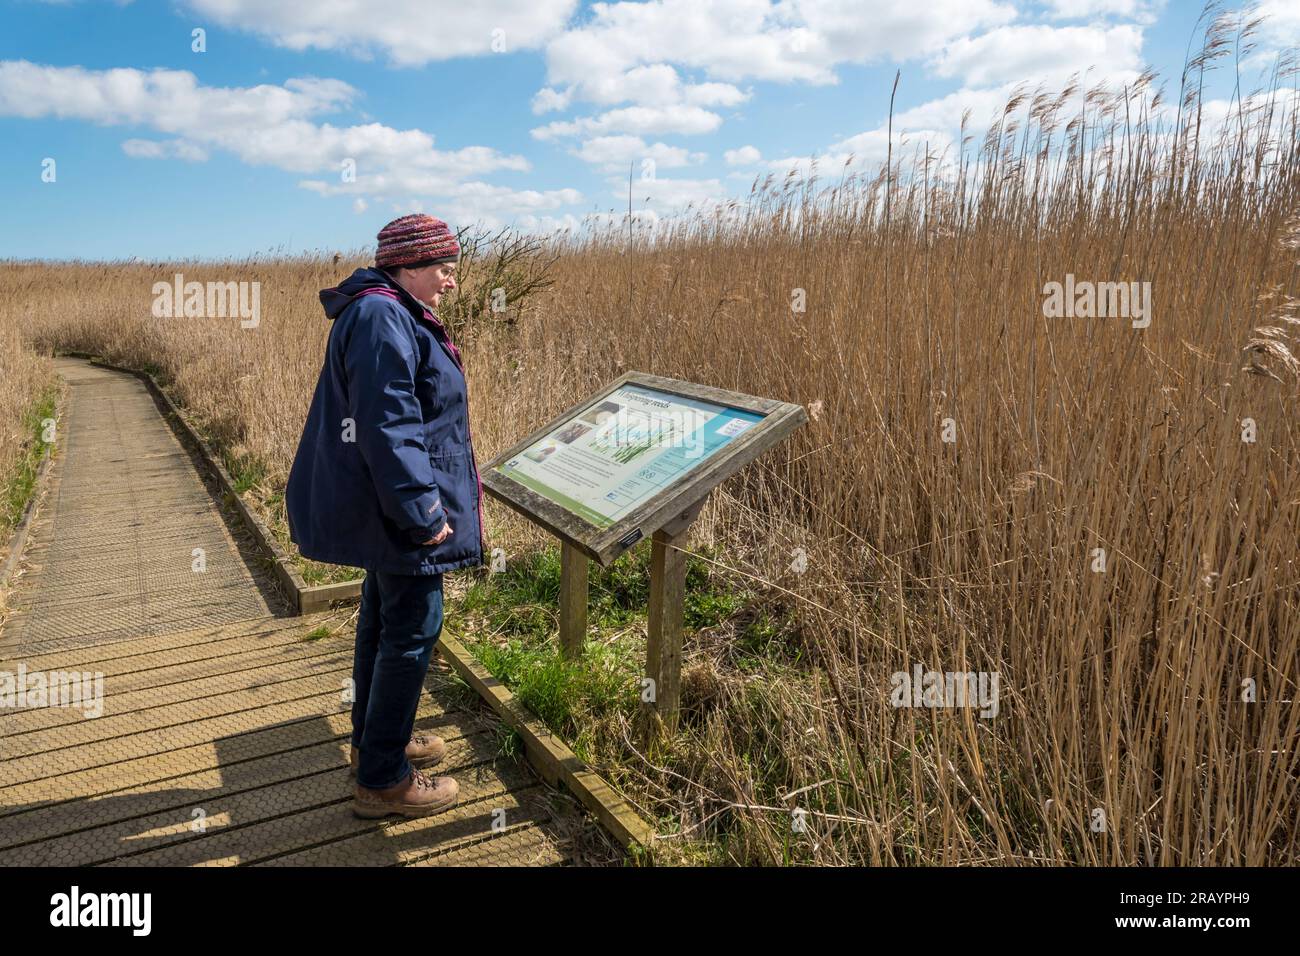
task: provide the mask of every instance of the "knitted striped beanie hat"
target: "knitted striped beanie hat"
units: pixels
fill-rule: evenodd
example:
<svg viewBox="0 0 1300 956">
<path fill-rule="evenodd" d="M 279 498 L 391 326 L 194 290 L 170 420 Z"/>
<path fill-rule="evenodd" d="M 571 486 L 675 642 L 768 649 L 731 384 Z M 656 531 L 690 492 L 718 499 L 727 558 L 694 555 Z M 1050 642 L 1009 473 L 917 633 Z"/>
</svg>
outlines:
<svg viewBox="0 0 1300 956">
<path fill-rule="evenodd" d="M 388 223 L 378 234 L 378 244 L 375 263 L 377 268 L 399 267 L 430 260 L 438 262 L 455 262 L 461 252 L 456 238 L 445 222 L 434 217 L 418 213 L 405 216 Z"/>
</svg>

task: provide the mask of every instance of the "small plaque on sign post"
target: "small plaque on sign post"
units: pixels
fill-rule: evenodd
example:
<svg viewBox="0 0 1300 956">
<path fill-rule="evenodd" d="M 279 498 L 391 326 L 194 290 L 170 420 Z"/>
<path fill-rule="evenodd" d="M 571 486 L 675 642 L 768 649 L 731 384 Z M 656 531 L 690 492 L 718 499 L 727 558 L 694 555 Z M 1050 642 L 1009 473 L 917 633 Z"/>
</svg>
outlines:
<svg viewBox="0 0 1300 956">
<path fill-rule="evenodd" d="M 678 701 L 686 532 L 714 487 L 808 420 L 801 405 L 630 371 L 594 395 L 574 405 L 484 466 L 483 485 L 489 493 L 556 535 L 562 541 L 561 646 L 566 656 L 580 655 L 586 629 L 587 558 L 606 566 L 645 536 L 653 538 L 647 671 L 655 710 L 667 721 L 675 720 Z"/>
</svg>

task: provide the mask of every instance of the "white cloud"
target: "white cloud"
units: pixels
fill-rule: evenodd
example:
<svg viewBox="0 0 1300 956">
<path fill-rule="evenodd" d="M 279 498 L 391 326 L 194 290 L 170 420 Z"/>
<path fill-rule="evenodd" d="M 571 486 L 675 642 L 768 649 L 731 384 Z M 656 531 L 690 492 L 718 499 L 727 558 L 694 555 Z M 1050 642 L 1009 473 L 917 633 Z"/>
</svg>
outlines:
<svg viewBox="0 0 1300 956">
<path fill-rule="evenodd" d="M 506 187 L 479 182 L 468 182 L 456 188 L 455 199 L 467 201 L 475 208 L 491 211 L 511 211 L 526 210 L 534 212 L 541 210 L 552 210 L 567 205 L 572 205 L 583 201 L 582 192 L 569 188 L 542 191 L 534 190 L 516 190 Z"/>
<path fill-rule="evenodd" d="M 707 158 L 707 154 L 700 152 L 692 152 L 680 147 L 675 147 L 659 142 L 649 145 L 640 137 L 624 135 L 595 137 L 584 142 L 581 147 L 570 152 L 586 162 L 596 165 L 601 172 L 627 171 L 629 163 L 635 163 L 641 170 L 646 168 L 646 161 L 652 161 L 654 168 L 675 168 L 702 162 Z"/>
<path fill-rule="evenodd" d="M 712 78 L 734 82 L 749 79 L 835 83 L 833 68 L 837 63 L 907 58 L 933 53 L 948 41 L 982 27 L 1009 23 L 1016 15 L 1012 5 L 991 0 L 938 0 L 909 4 L 886 0 L 722 0 L 706 4 L 691 0 L 654 0 L 644 3 L 595 3 L 591 20 L 556 37 L 546 48 L 549 85 L 572 85 L 586 94 L 644 64 L 676 64 L 703 71 Z"/>
<path fill-rule="evenodd" d="M 971 115 L 970 126 L 972 130 L 986 128 L 1002 111 L 1010 97 L 1014 84 L 1007 84 L 999 87 L 980 89 L 964 88 L 896 113 L 894 119 L 895 127 L 902 130 L 923 128 L 959 130 L 963 113 L 969 110 Z"/>
<path fill-rule="evenodd" d="M 999 26 L 1012 21 L 1017 13 L 1011 3 L 997 0 L 932 0 L 904 5 L 893 0 L 731 0 L 654 0 L 593 4 L 590 18 L 556 36 L 546 47 L 547 85 L 533 97 L 535 113 L 569 109 L 576 101 L 608 106 L 629 102 L 633 107 L 533 129 L 535 138 L 621 133 L 690 135 L 714 131 L 722 117 L 706 112 L 688 112 L 689 108 L 732 107 L 748 100 L 752 94 L 734 84 L 747 80 L 834 84 L 837 64 L 906 59 L 939 52 L 946 43 L 981 28 Z M 629 112 L 640 107 L 663 111 L 656 116 Z M 680 70 L 703 74 L 706 80 L 684 79 Z"/>
<path fill-rule="evenodd" d="M 540 90 L 533 96 L 532 109 L 535 114 L 539 114 L 556 110 L 563 110 L 567 108 L 571 99 L 571 91 L 560 92 L 548 87 Z"/>
<path fill-rule="evenodd" d="M 316 49 L 338 51 L 364 58 L 380 52 L 397 66 L 415 66 L 456 57 L 493 53 L 495 41 L 504 53 L 540 47 L 563 28 L 577 7 L 577 0 L 480 0 L 465 4 L 433 3 L 428 0 L 274 0 L 184 0 L 189 10 L 221 25 L 258 34 L 283 47 L 295 50 Z M 454 89 L 448 89 L 445 95 L 454 96 Z"/>
<path fill-rule="evenodd" d="M 739 148 L 725 151 L 724 160 L 729 166 L 748 165 L 755 164 L 761 160 L 761 154 L 759 150 L 751 145 L 746 145 Z"/>
<path fill-rule="evenodd" d="M 192 162 L 203 162 L 209 158 L 208 152 L 196 144 L 180 140 L 158 141 L 139 139 L 128 139 L 121 144 L 123 151 L 132 158 L 155 159 L 180 159 Z"/>
<path fill-rule="evenodd" d="M 921 136 L 925 130 L 936 130 L 950 135 L 954 141 L 960 130 L 963 113 L 970 112 L 967 135 L 980 136 L 1001 117 L 1007 104 L 1021 85 L 1009 82 L 995 87 L 979 88 L 963 88 L 943 96 L 895 113 L 893 120 L 895 132 L 905 131 L 913 138 Z M 1063 115 L 1072 115 L 1070 111 L 1082 103 L 1088 87 L 1082 85 L 1074 97 L 1062 107 Z M 1060 84 L 1047 86 L 1045 92 L 1052 96 L 1060 92 Z M 1021 106 L 1022 117 L 1026 106 Z M 1093 80 L 1099 79 L 1090 75 Z"/>
<path fill-rule="evenodd" d="M 1300 4 L 1293 0 L 1260 0 L 1254 14 L 1266 18 L 1261 28 L 1261 35 L 1265 43 L 1274 48 L 1294 47 L 1300 44 Z"/>
<path fill-rule="evenodd" d="M 642 106 L 667 107 L 678 105 L 709 106 L 734 106 L 746 101 L 751 95 L 728 83 L 709 82 L 699 83 L 684 83 L 677 70 L 667 63 L 652 63 L 606 73 L 590 71 L 581 74 L 578 81 L 559 91 L 547 86 L 535 95 L 533 104 L 534 112 L 540 113 L 555 109 L 566 109 L 575 98 L 603 105 L 611 105 L 627 102 Z"/>
<path fill-rule="evenodd" d="M 893 118 L 893 154 L 895 161 L 912 159 L 927 150 L 937 158 L 946 155 L 949 161 L 955 153 L 963 112 L 971 110 L 970 130 L 982 131 L 1001 114 L 1013 90 L 1014 83 L 1000 87 L 987 89 L 964 89 L 896 113 Z M 872 171 L 885 162 L 889 154 L 889 129 L 886 121 L 879 126 L 832 143 L 825 150 L 813 155 L 794 155 L 763 161 L 761 166 L 773 172 L 783 174 L 795 169 L 797 174 L 807 176 L 816 168 L 819 175 L 837 177 L 846 172 Z"/>
<path fill-rule="evenodd" d="M 722 118 L 717 114 L 699 107 L 681 105 L 665 107 L 627 107 L 608 111 L 595 117 L 583 117 L 573 121 L 557 121 L 531 130 L 534 138 L 545 141 L 567 136 L 596 136 L 623 133 L 638 135 L 672 134 L 689 135 L 711 132 L 721 126 Z"/>
<path fill-rule="evenodd" d="M 250 123 L 271 127 L 343 107 L 352 101 L 358 92 L 342 81 L 314 78 L 289 79 L 283 86 L 267 85 L 242 88 L 201 87 L 191 72 L 159 69 L 148 71 L 133 69 L 86 70 L 80 67 L 50 67 L 21 60 L 0 62 L 0 115 L 89 119 L 106 124 L 147 124 L 169 133 L 190 132 L 201 123 L 218 125 L 217 135 L 224 135 Z"/>
<path fill-rule="evenodd" d="M 1216 98 L 1205 101 L 1200 113 L 1200 140 L 1206 149 L 1212 148 L 1221 136 L 1235 138 L 1245 126 L 1248 149 L 1258 142 L 1260 133 L 1266 131 L 1270 141 L 1269 151 L 1275 154 L 1277 149 L 1284 147 L 1294 117 L 1300 113 L 1300 92 L 1292 87 L 1282 87 L 1274 91 L 1245 95 L 1241 100 Z"/>
<path fill-rule="evenodd" d="M 1165 0 L 1043 0 L 1051 16 L 1058 19 L 1093 19 L 1110 16 L 1150 22 L 1165 5 Z"/>
<path fill-rule="evenodd" d="M 720 83 L 698 83 L 683 87 L 682 98 L 687 104 L 702 106 L 735 106 L 750 99 L 751 92 L 742 91 L 730 84 Z"/>
<path fill-rule="evenodd" d="M 546 48 L 548 85 L 574 86 L 583 97 L 606 103 L 609 87 L 639 67 L 677 64 L 707 72 L 716 79 L 733 80 L 752 78 L 830 82 L 834 79 L 814 49 L 797 50 L 792 33 L 793 25 L 780 24 L 775 6 L 765 0 L 723 0 L 705 5 L 691 0 L 653 0 L 647 3 L 604 3 L 593 5 L 591 21 L 557 36 Z"/>
<path fill-rule="evenodd" d="M 438 203 L 439 216 L 460 226 L 474 226 L 493 231 L 510 226 L 525 232 L 547 234 L 562 229 L 578 229 L 580 221 L 573 213 L 537 215 L 524 208 L 517 210 L 508 206 L 489 209 L 475 202 L 462 202 L 454 198 Z"/>
<path fill-rule="evenodd" d="M 728 192 L 718 179 L 676 179 L 664 177 L 656 177 L 648 180 L 638 179 L 634 180 L 631 187 L 631 197 L 634 208 L 643 206 L 661 213 L 679 211 L 688 204 L 692 204 L 697 208 L 708 208 L 726 201 L 729 197 Z M 612 186 L 610 195 L 623 204 L 625 209 L 628 196 L 628 183 L 626 179 L 612 177 L 606 181 Z"/>
<path fill-rule="evenodd" d="M 815 169 L 819 175 L 838 176 L 848 172 L 873 170 L 885 162 L 889 155 L 889 137 L 887 128 L 882 127 L 861 133 L 832 144 L 826 152 L 813 156 L 793 156 L 767 161 L 764 165 L 774 172 L 786 173 L 793 169 L 799 176 L 810 176 Z M 903 130 L 896 122 L 893 134 L 893 157 L 895 161 L 923 155 L 926 149 L 937 158 L 954 145 L 956 138 L 943 130 L 931 129 Z"/>
<path fill-rule="evenodd" d="M 83 119 L 109 125 L 144 126 L 177 137 L 166 142 L 131 138 L 122 147 L 132 157 L 198 159 L 214 148 L 232 153 L 243 161 L 321 177 L 300 181 L 301 186 L 324 195 L 387 197 L 416 194 L 470 196 L 495 208 L 547 209 L 582 200 L 572 188 L 542 192 L 495 186 L 472 179 L 498 170 L 527 171 L 532 167 L 523 156 L 503 154 L 486 146 L 469 146 L 454 150 L 436 150 L 433 135 L 418 129 L 398 130 L 376 123 L 342 127 L 314 121 L 319 114 L 334 111 L 354 100 L 357 91 L 340 81 L 312 78 L 287 80 L 283 86 L 266 85 L 244 88 L 204 87 L 188 71 L 116 69 L 100 71 L 39 65 L 23 61 L 0 61 L 0 117 Z M 354 167 L 355 177 L 349 181 L 343 174 Z"/>
<path fill-rule="evenodd" d="M 1135 78 L 1141 69 L 1142 29 L 1133 25 L 1119 25 L 1110 28 L 1088 27 L 1016 26 L 998 28 L 976 37 L 959 38 L 948 45 L 934 63 L 937 74 L 946 77 L 960 76 L 968 85 L 981 86 L 1019 81 L 1059 81 L 1076 72 L 1082 73 L 1090 67 L 1096 67 L 1093 77 L 1120 77 Z"/>
<path fill-rule="evenodd" d="M 888 59 L 896 62 L 930 55 L 955 38 L 971 34 L 978 29 L 1003 25 L 1016 19 L 1017 11 L 1012 3 L 989 0 L 928 0 L 919 4 L 893 0 L 793 0 L 787 5 L 796 11 L 811 32 L 824 40 L 826 52 L 833 62 L 861 63 Z"/>
</svg>

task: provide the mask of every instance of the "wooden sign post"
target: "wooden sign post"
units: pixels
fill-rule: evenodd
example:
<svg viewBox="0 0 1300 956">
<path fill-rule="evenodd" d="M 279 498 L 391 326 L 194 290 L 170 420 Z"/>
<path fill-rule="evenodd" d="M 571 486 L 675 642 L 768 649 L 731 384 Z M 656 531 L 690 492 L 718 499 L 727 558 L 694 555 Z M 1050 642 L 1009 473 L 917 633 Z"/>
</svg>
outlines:
<svg viewBox="0 0 1300 956">
<path fill-rule="evenodd" d="M 645 689 L 648 706 L 668 728 L 676 725 L 679 709 L 687 535 L 713 488 L 808 420 L 802 406 L 639 372 L 627 372 L 600 392 L 575 404 L 482 468 L 483 489 L 555 535 L 561 540 L 560 653 L 573 660 L 581 656 L 586 637 L 588 604 L 588 558 L 606 566 L 643 538 L 651 537 L 651 572 Z"/>
<path fill-rule="evenodd" d="M 561 583 L 559 599 L 560 611 L 560 641 L 562 656 L 571 659 L 581 657 L 587 628 L 588 597 L 588 557 L 584 552 L 566 540 L 561 541 Z"/>
<path fill-rule="evenodd" d="M 680 704 L 680 668 L 682 649 L 686 563 L 685 543 L 690 526 L 698 515 L 706 499 L 702 498 L 653 534 L 652 541 L 646 674 L 656 683 L 655 708 L 668 728 L 675 726 Z"/>
</svg>

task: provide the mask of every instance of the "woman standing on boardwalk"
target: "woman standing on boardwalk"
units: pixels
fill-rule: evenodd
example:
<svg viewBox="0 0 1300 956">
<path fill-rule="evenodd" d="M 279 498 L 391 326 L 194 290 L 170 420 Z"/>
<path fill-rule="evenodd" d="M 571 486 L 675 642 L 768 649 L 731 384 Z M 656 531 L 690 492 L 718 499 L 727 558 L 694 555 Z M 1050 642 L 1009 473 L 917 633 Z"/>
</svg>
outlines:
<svg viewBox="0 0 1300 956">
<path fill-rule="evenodd" d="M 357 776 L 353 808 L 359 817 L 424 816 L 454 806 L 459 788 L 452 777 L 429 777 L 416 768 L 439 762 L 447 748 L 439 736 L 411 734 L 425 675 L 443 624 L 443 572 L 482 564 L 481 487 L 470 441 L 466 382 L 459 353 L 434 313 L 444 293 L 453 289 L 460 248 L 444 221 L 417 213 L 392 221 L 379 232 L 375 267 L 359 269 L 338 287 L 322 290 L 319 297 L 332 326 L 323 365 L 287 484 L 286 501 L 291 538 L 306 558 L 365 569 L 353 667 L 352 764 Z"/>
</svg>

